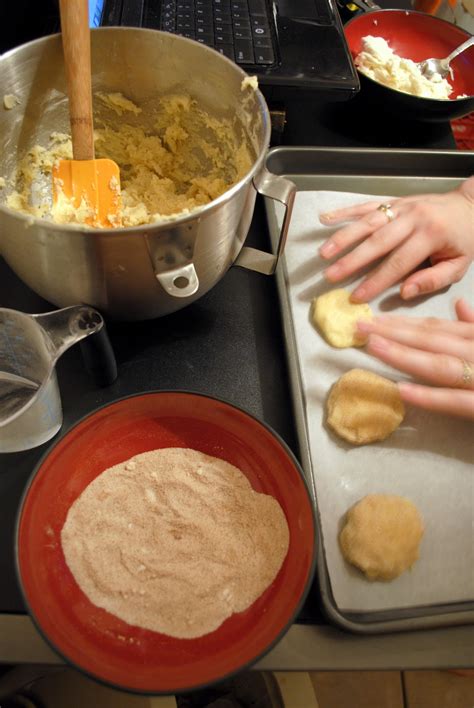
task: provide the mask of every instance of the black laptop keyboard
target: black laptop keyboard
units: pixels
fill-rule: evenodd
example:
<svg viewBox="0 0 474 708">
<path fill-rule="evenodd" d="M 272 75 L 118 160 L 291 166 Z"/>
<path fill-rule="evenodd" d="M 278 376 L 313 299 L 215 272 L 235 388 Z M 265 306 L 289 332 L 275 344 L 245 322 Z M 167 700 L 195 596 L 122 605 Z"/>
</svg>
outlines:
<svg viewBox="0 0 474 708">
<path fill-rule="evenodd" d="M 265 66 L 275 64 L 275 55 L 272 30 L 273 20 L 270 15 L 265 0 L 163 0 L 161 8 L 160 29 L 196 40 L 215 49 L 224 55 L 240 64 Z"/>
</svg>

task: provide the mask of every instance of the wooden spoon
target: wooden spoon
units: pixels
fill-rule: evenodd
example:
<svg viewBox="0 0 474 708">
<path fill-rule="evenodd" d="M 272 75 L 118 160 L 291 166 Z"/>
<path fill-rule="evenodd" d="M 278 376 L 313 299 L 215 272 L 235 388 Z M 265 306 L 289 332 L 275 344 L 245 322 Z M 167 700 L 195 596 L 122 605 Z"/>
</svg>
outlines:
<svg viewBox="0 0 474 708">
<path fill-rule="evenodd" d="M 90 37 L 88 14 L 88 0 L 60 0 L 60 5 L 62 40 L 69 100 L 69 107 L 73 154 L 73 160 L 60 160 L 53 166 L 53 201 L 56 205 L 64 196 L 78 211 L 78 220 L 95 227 L 115 227 L 121 225 L 120 204 L 120 176 L 118 164 L 109 159 L 94 159 L 92 104 Z"/>
</svg>

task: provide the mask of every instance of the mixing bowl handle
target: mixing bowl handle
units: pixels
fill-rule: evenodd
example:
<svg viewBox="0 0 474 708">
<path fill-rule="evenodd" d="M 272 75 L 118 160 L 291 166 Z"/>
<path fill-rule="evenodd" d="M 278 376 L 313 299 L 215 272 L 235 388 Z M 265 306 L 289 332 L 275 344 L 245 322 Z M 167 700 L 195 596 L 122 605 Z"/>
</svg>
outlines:
<svg viewBox="0 0 474 708">
<path fill-rule="evenodd" d="M 189 223 L 174 229 L 172 236 L 165 237 L 160 233 L 150 233 L 145 236 L 145 241 L 157 281 L 170 296 L 178 298 L 186 298 L 195 294 L 199 288 L 199 280 L 192 260 L 195 242 L 200 224 L 200 219 L 195 219 Z M 169 268 L 172 263 L 175 268 Z"/>
<path fill-rule="evenodd" d="M 272 275 L 275 271 L 280 257 L 284 250 L 296 192 L 296 187 L 293 182 L 281 176 L 274 175 L 265 168 L 253 180 L 254 186 L 258 193 L 264 196 L 278 201 L 283 204 L 285 208 L 276 254 L 271 254 L 249 247 L 242 248 L 234 264 L 242 267 L 268 275 Z"/>
</svg>

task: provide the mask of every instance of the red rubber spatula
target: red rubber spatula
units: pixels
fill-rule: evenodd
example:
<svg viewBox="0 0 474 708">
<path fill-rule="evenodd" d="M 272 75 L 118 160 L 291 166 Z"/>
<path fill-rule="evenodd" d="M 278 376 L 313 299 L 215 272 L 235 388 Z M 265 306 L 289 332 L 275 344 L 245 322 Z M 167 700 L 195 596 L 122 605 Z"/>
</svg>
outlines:
<svg viewBox="0 0 474 708">
<path fill-rule="evenodd" d="M 60 0 L 61 27 L 66 76 L 68 91 L 73 154 L 73 160 L 60 160 L 53 166 L 53 202 L 57 205 L 64 196 L 78 211 L 78 220 L 95 227 L 115 227 L 121 225 L 120 206 L 120 176 L 118 164 L 109 159 L 94 159 L 92 104 L 90 36 L 88 13 L 88 0 Z"/>
</svg>

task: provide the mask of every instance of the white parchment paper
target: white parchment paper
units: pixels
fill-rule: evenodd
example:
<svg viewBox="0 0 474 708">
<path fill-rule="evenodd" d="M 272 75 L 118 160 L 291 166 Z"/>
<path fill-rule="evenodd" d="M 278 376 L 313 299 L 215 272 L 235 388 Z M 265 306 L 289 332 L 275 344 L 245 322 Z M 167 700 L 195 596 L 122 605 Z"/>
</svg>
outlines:
<svg viewBox="0 0 474 708">
<path fill-rule="evenodd" d="M 334 287 L 346 287 L 351 290 L 362 277 L 334 286 L 324 280 L 323 271 L 328 264 L 318 256 L 318 247 L 334 229 L 319 225 L 319 214 L 370 199 L 390 201 L 378 196 L 319 191 L 297 193 L 285 254 L 289 296 L 303 386 L 310 449 L 328 571 L 335 602 L 340 611 L 367 612 L 474 600 L 474 533 L 473 526 L 474 468 L 473 425 L 465 420 L 427 412 L 408 406 L 404 422 L 387 440 L 362 447 L 351 446 L 338 438 L 325 427 L 325 400 L 332 385 L 342 374 L 354 367 L 365 368 L 395 380 L 411 378 L 380 362 L 361 349 L 335 349 L 326 343 L 310 322 L 310 305 L 314 297 Z M 348 508 L 368 493 L 386 493 L 403 495 L 415 503 L 424 518 L 425 530 L 419 559 L 412 569 L 391 582 L 372 582 L 343 560 L 337 540 L 343 517 Z M 391 288 L 370 304 L 375 314 L 386 313 L 454 318 L 453 302 L 461 295 L 474 302 L 473 278 L 474 272 L 472 268 L 463 280 L 441 293 L 407 304 L 398 297 L 398 287 Z"/>
</svg>

